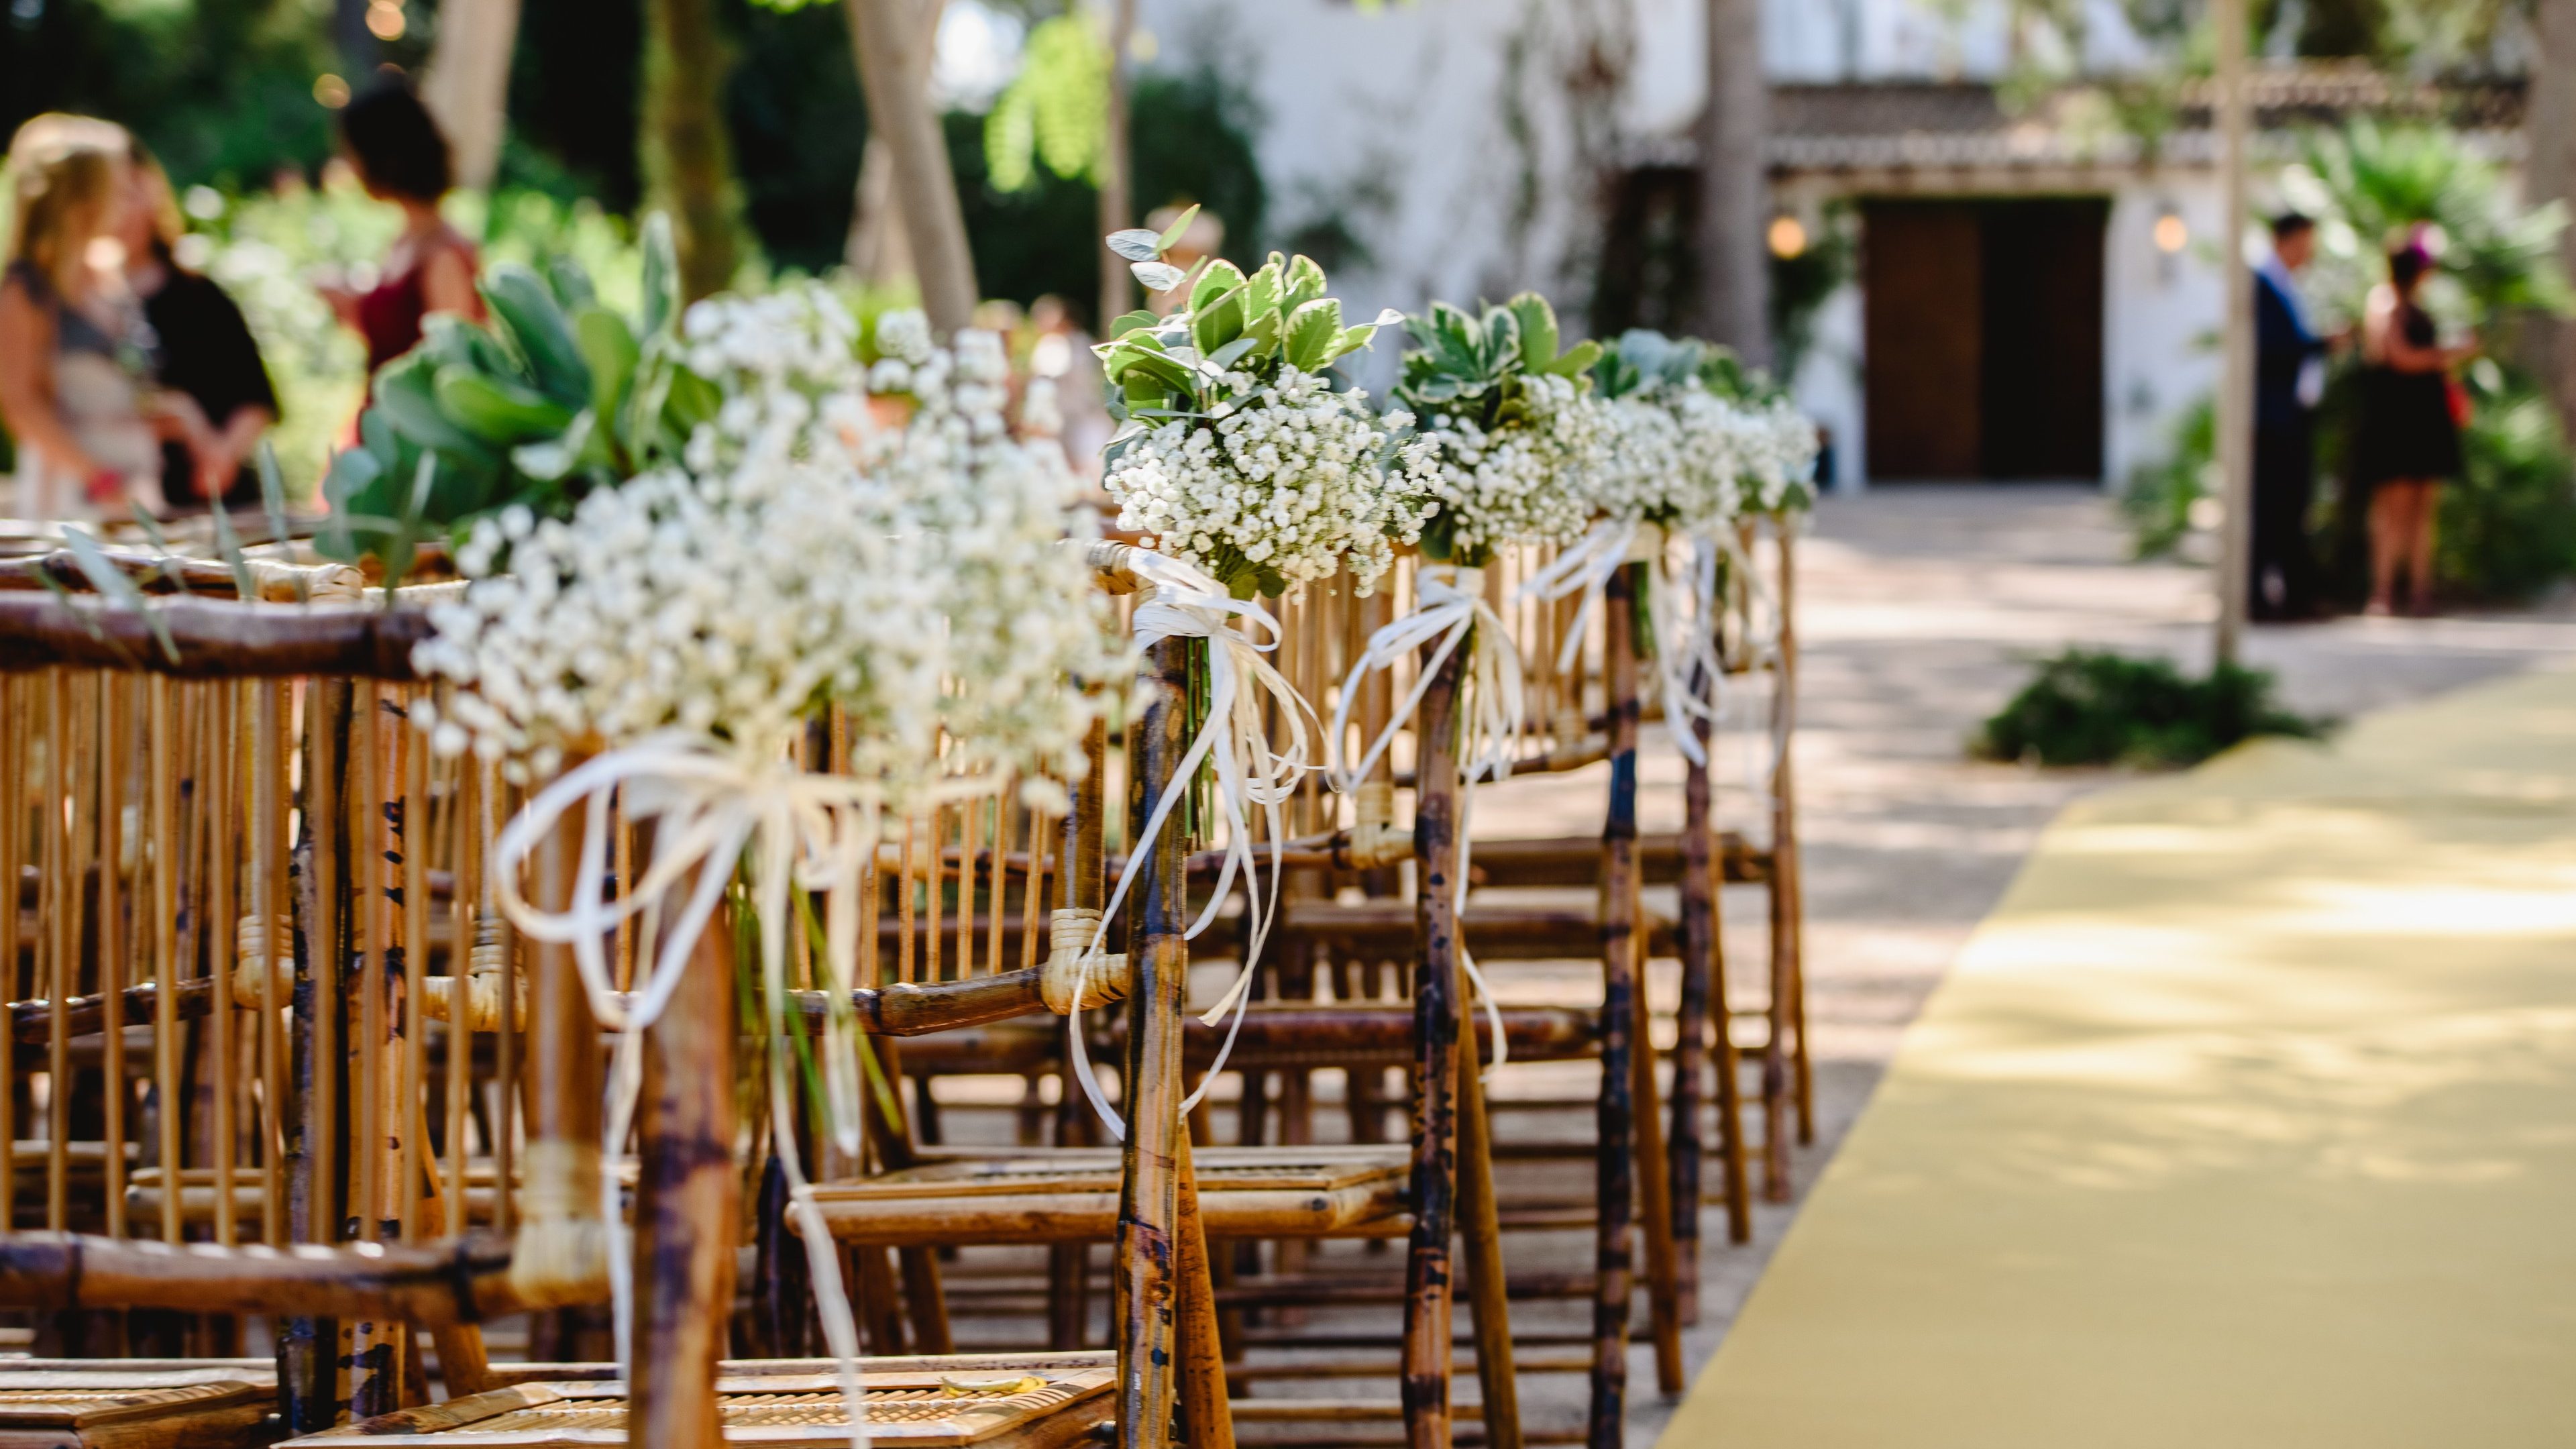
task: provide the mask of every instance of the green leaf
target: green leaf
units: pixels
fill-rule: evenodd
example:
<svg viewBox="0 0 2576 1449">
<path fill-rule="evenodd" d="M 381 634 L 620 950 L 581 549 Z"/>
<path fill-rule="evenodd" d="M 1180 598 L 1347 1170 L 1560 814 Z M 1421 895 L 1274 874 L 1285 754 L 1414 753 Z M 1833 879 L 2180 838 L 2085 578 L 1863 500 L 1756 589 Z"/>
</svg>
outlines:
<svg viewBox="0 0 2576 1449">
<path fill-rule="evenodd" d="M 1182 237 L 1201 209 L 1200 205 L 1192 204 L 1181 213 L 1170 226 L 1156 239 L 1157 254 L 1166 251 Z"/>
<path fill-rule="evenodd" d="M 559 435 L 526 443 L 511 450 L 513 465 L 530 478 L 545 482 L 556 482 L 568 475 L 594 450 L 597 414 L 587 409 L 573 417 Z"/>
<path fill-rule="evenodd" d="M 1506 305 L 1509 313 L 1516 321 L 1523 365 L 1533 370 L 1549 369 L 1558 360 L 1560 329 L 1552 306 L 1545 297 L 1533 291 L 1525 291 L 1513 297 Z"/>
<path fill-rule="evenodd" d="M 1154 313 L 1147 310 L 1138 310 L 1126 313 L 1113 320 L 1108 333 L 1109 339 L 1116 340 L 1141 330 L 1150 330 L 1162 320 Z"/>
<path fill-rule="evenodd" d="M 1181 269 L 1166 262 L 1154 261 L 1130 264 L 1130 270 L 1136 279 L 1147 291 L 1158 294 L 1171 291 L 1187 280 L 1188 274 Z"/>
<path fill-rule="evenodd" d="M 95 539 L 81 528 L 65 527 L 63 535 L 82 571 L 97 591 L 117 607 L 132 610 L 142 615 L 168 661 L 175 666 L 181 659 L 165 623 L 151 607 L 139 587 L 110 561 Z"/>
<path fill-rule="evenodd" d="M 1324 297 L 1328 289 L 1326 276 L 1318 264 L 1302 254 L 1291 259 L 1284 274 L 1281 309 L 1292 314 L 1305 304 Z"/>
<path fill-rule="evenodd" d="M 1156 380 L 1159 386 L 1168 391 L 1190 392 L 1194 385 L 1194 374 L 1187 365 L 1161 351 L 1140 347 L 1126 346 L 1107 363 L 1105 371 L 1109 382 L 1124 385 L 1129 378 L 1139 372 Z"/>
<path fill-rule="evenodd" d="M 526 360 L 539 390 L 571 409 L 588 403 L 593 390 L 588 368 L 573 337 L 569 319 L 543 280 L 525 266 L 503 263 L 490 268 L 480 286 L 493 313 Z"/>
<path fill-rule="evenodd" d="M 596 290 L 586 269 L 571 255 L 558 253 L 548 261 L 548 277 L 560 306 L 567 312 L 576 312 L 583 308 L 597 305 Z"/>
<path fill-rule="evenodd" d="M 376 378 L 374 411 L 392 432 L 422 447 L 450 451 L 486 462 L 497 461 L 497 455 L 485 439 L 468 431 L 443 411 L 436 397 L 432 358 L 416 351 L 386 366 Z"/>
<path fill-rule="evenodd" d="M 1586 339 L 1564 352 L 1542 370 L 1553 375 L 1580 379 L 1603 354 L 1603 347 L 1597 340 Z"/>
<path fill-rule="evenodd" d="M 1247 279 L 1243 304 L 1248 327 L 1264 316 L 1278 314 L 1283 290 L 1282 264 L 1274 252 L 1272 258 Z"/>
<path fill-rule="evenodd" d="M 684 444 L 699 425 L 712 421 L 721 407 L 723 400 L 721 390 L 714 384 L 683 368 L 673 368 L 663 414 Z"/>
<path fill-rule="evenodd" d="M 640 347 L 624 319 L 602 307 L 592 305 L 578 309 L 572 317 L 576 342 L 592 377 L 592 391 L 588 402 L 591 410 L 602 416 L 614 416 L 631 384 L 640 359 Z"/>
<path fill-rule="evenodd" d="M 1245 323 L 1244 297 L 1249 284 L 1240 284 L 1234 288 L 1193 309 L 1191 326 L 1193 341 L 1202 354 L 1211 354 L 1240 335 Z"/>
<path fill-rule="evenodd" d="M 271 441 L 264 436 L 259 443 L 256 455 L 263 502 L 270 528 L 270 542 L 283 543 L 287 537 L 287 508 L 281 473 Z"/>
<path fill-rule="evenodd" d="M 573 410 L 543 395 L 510 382 L 451 365 L 438 370 L 434 383 L 435 395 L 443 413 L 487 441 L 505 447 L 559 434 L 572 419 Z"/>
<path fill-rule="evenodd" d="M 1195 314 L 1220 298 L 1243 286 L 1247 280 L 1243 272 L 1230 262 L 1217 258 L 1206 264 L 1190 293 L 1188 310 Z"/>
<path fill-rule="evenodd" d="M 1289 317 L 1283 342 L 1283 352 L 1288 365 L 1306 373 L 1320 372 L 1335 356 L 1334 347 L 1341 334 L 1341 310 L 1338 300 L 1327 297 L 1310 301 L 1297 308 Z"/>
<path fill-rule="evenodd" d="M 639 333 L 642 338 L 654 338 L 675 327 L 680 310 L 678 270 L 672 227 L 667 214 L 656 210 L 645 217 L 641 234 L 642 268 L 642 292 Z"/>
<path fill-rule="evenodd" d="M 229 507 L 219 501 L 209 512 L 218 556 L 226 563 L 233 576 L 238 597 L 244 600 L 254 600 L 258 594 L 238 533 L 232 524 Z"/>
<path fill-rule="evenodd" d="M 1332 355 L 1335 359 L 1353 352 L 1368 348 L 1378 327 L 1375 323 L 1351 327 L 1343 330 L 1333 349 Z"/>
</svg>

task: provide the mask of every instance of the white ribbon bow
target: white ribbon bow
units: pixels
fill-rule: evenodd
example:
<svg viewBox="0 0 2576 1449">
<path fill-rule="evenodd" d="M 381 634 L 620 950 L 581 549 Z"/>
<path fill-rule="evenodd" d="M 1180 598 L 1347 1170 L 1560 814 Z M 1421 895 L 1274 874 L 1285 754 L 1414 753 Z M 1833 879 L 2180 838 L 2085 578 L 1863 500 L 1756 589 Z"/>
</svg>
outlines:
<svg viewBox="0 0 2576 1449">
<path fill-rule="evenodd" d="M 826 891 L 826 950 L 820 953 L 832 1015 L 821 1042 L 827 1123 L 845 1151 L 859 1150 L 860 1073 L 849 992 L 856 983 L 859 878 L 876 842 L 883 792 L 872 782 L 799 770 L 787 757 L 786 740 L 738 746 L 699 736 L 665 732 L 594 757 L 543 788 L 499 834 L 492 867 L 497 905 L 530 939 L 569 946 L 595 1017 L 619 1035 L 613 1059 L 605 1155 L 614 1159 L 630 1130 L 641 1083 L 643 1034 L 666 1010 L 744 852 L 749 849 L 770 1051 L 772 1135 L 809 1259 L 819 1318 L 838 1368 L 855 1447 L 868 1442 L 856 1327 L 831 1241 L 797 1152 L 786 1050 L 786 942 L 794 925 L 791 891 Z M 577 804 L 584 808 L 586 825 L 565 911 L 551 913 L 524 900 L 517 877 L 537 846 Z M 658 821 L 652 863 L 622 896 L 605 896 L 611 803 L 622 786 L 629 819 Z M 602 1173 L 600 1214 L 608 1232 L 619 1363 L 631 1365 L 632 1272 L 615 1174 Z M 633 993 L 617 991 L 602 943 L 615 926 L 641 915 L 647 934 Z M 698 876 L 671 931 L 655 946 L 653 912 L 693 868 Z M 981 794 L 983 782 L 958 782 L 942 794 Z"/>
<path fill-rule="evenodd" d="M 1552 602 L 1580 593 L 1583 598 L 1560 646 L 1556 667 L 1562 672 L 1571 668 L 1583 644 L 1590 614 L 1603 595 L 1611 575 L 1633 557 L 1644 522 L 1636 518 L 1598 520 L 1583 537 L 1560 552 L 1554 560 L 1525 580 L 1517 596 Z"/>
<path fill-rule="evenodd" d="M 1141 871 L 1149 866 L 1152 849 L 1203 762 L 1214 762 L 1218 809 L 1227 830 L 1223 865 L 1207 905 L 1183 936 L 1194 940 L 1216 919 L 1238 875 L 1245 879 L 1249 930 L 1240 973 L 1224 996 L 1200 1018 L 1211 1027 L 1231 1010 L 1233 1017 L 1214 1062 L 1182 1106 L 1184 1114 L 1196 1107 L 1229 1057 L 1249 1004 L 1251 980 L 1275 915 L 1284 872 L 1282 811 L 1309 770 L 1311 706 L 1264 656 L 1279 643 L 1280 625 L 1258 602 L 1236 599 L 1204 572 L 1178 559 L 1139 550 L 1128 553 L 1128 569 L 1151 586 L 1134 610 L 1132 629 L 1139 648 L 1171 638 L 1208 640 L 1208 716 L 1163 788 L 1128 855 L 1082 959 L 1086 973 L 1103 950 L 1110 924 Z M 1068 1021 L 1069 1049 L 1081 1087 L 1114 1140 L 1124 1140 L 1124 1125 L 1105 1098 L 1087 1055 L 1077 990 Z M 1263 900 L 1249 823 L 1253 807 L 1260 811 L 1271 849 L 1269 899 Z M 1263 717 L 1265 698 L 1278 702 L 1289 736 L 1285 749 L 1273 749 Z"/>
<path fill-rule="evenodd" d="M 1416 609 L 1375 631 L 1343 686 L 1328 740 L 1335 762 L 1331 776 L 1336 789 L 1351 794 L 1391 747 L 1399 731 L 1414 718 L 1437 673 L 1464 641 L 1470 649 L 1462 681 L 1463 713 L 1459 746 L 1462 779 L 1457 827 L 1454 911 L 1463 918 L 1470 873 L 1473 791 L 1480 778 L 1503 779 L 1510 773 L 1526 717 L 1521 661 L 1503 621 L 1483 599 L 1482 569 L 1426 563 L 1418 570 Z M 1339 762 L 1352 710 L 1366 675 L 1413 655 L 1433 640 L 1440 641 L 1420 670 L 1409 694 L 1354 766 Z M 1486 1074 L 1503 1065 L 1509 1052 L 1503 1020 L 1491 989 L 1464 944 L 1463 928 L 1457 945 L 1461 965 L 1488 1019 L 1495 1048 Z"/>
</svg>

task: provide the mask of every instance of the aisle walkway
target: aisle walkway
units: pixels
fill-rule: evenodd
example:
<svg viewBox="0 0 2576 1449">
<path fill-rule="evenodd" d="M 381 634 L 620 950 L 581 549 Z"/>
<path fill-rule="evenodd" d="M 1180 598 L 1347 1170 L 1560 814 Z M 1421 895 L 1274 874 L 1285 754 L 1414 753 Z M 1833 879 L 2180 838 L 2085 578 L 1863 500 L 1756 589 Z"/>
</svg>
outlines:
<svg viewBox="0 0 2576 1449">
<path fill-rule="evenodd" d="M 2513 1446 L 2576 1443 L 2576 673 L 2525 676 L 2362 719 L 2330 747 L 2262 744 L 2188 775 L 2117 788 L 2071 806 L 1934 996 L 1663 1442 L 1674 1449 L 1968 1449 L 2081 1446 Z"/>
</svg>

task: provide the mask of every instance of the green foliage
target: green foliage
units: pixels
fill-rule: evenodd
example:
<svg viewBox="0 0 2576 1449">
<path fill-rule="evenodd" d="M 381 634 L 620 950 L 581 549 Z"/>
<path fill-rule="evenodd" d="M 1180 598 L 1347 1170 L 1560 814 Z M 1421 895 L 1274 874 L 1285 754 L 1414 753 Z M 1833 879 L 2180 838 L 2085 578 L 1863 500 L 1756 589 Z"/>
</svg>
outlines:
<svg viewBox="0 0 2576 1449">
<path fill-rule="evenodd" d="M 1563 349 L 1553 306 L 1537 292 L 1523 292 L 1501 306 L 1487 304 L 1479 315 L 1435 301 L 1427 315 L 1405 317 L 1403 325 L 1419 346 L 1404 353 L 1393 401 L 1419 414 L 1434 409 L 1462 416 L 1488 433 L 1524 422 L 1531 416 L 1527 380 L 1533 376 L 1559 376 L 1584 384 L 1604 349 L 1589 339 Z M 1456 557 L 1451 535 L 1456 516 L 1445 508 L 1425 524 L 1421 544 L 1426 557 L 1447 562 Z M 1482 564 L 1483 558 L 1459 558 L 1459 562 Z"/>
<path fill-rule="evenodd" d="M 1593 368 L 1595 385 L 1601 397 L 1616 398 L 1657 389 L 1679 390 L 1695 379 L 1715 395 L 1737 401 L 1766 402 L 1786 396 L 1764 370 L 1747 368 L 1729 348 L 1694 338 L 1674 338 L 1645 328 L 1629 329 L 1601 352 Z"/>
<path fill-rule="evenodd" d="M 2143 560 L 2171 555 L 2190 531 L 2192 506 L 2215 493 L 2215 412 L 2213 399 L 2204 395 L 2176 420 L 2167 457 L 2163 461 L 2134 467 L 2119 502 L 2133 531 L 2134 557 Z"/>
<path fill-rule="evenodd" d="M 1309 374 L 1326 372 L 1342 357 L 1368 346 L 1378 328 L 1404 320 L 1390 309 L 1369 324 L 1345 325 L 1339 300 L 1326 295 L 1327 279 L 1312 259 L 1275 254 L 1248 276 L 1230 262 L 1214 259 L 1187 277 L 1160 258 L 1192 219 L 1186 212 L 1163 235 L 1137 229 L 1113 234 L 1110 248 L 1127 259 L 1149 291 L 1172 291 L 1189 284 L 1189 306 L 1165 319 L 1140 310 L 1117 319 L 1109 326 L 1110 339 L 1094 348 L 1103 363 L 1112 415 L 1129 424 L 1110 443 L 1110 456 L 1147 427 L 1172 418 L 1206 416 L 1227 390 L 1216 374 L 1245 374 L 1261 385 L 1290 368 Z"/>
<path fill-rule="evenodd" d="M 2326 724 L 2284 710 L 2272 699 L 2273 679 L 2267 672 L 2222 664 L 2206 679 L 2187 678 L 2168 659 L 2143 659 L 2078 648 L 2040 662 L 2035 678 L 1983 726 L 1970 748 L 1980 758 L 2057 765 L 2181 766 L 2196 763 L 2253 735 L 2317 737 Z"/>
<path fill-rule="evenodd" d="M 2464 476 L 2441 492 L 2436 571 L 2444 587 L 2479 597 L 2524 600 L 2576 570 L 2576 466 L 2561 435 L 2557 413 L 2547 399 L 2526 383 L 2499 377 L 2496 390 L 2477 389 L 2472 419 L 2463 436 Z"/>
<path fill-rule="evenodd" d="M 983 141 L 990 183 L 1003 192 L 1020 192 L 1033 185 L 1037 161 L 1060 178 L 1084 178 L 1097 185 L 1103 177 L 1108 154 L 1107 116 L 1113 64 L 1108 42 L 1092 13 L 1077 8 L 1041 22 L 1027 33 L 1020 72 L 1003 91 L 985 118 Z"/>
<path fill-rule="evenodd" d="M 0 27 L 0 130 L 12 130 L 31 114 L 67 109 L 116 119 L 137 131 L 181 186 L 206 183 L 236 187 L 260 183 L 278 164 L 317 165 L 330 154 L 330 114 L 312 98 L 317 74 L 346 69 L 329 44 L 327 21 L 307 0 L 172 0 L 151 5 L 50 0 L 42 5 L 15 5 Z M 390 58 L 408 63 L 416 57 L 407 51 Z"/>
<path fill-rule="evenodd" d="M 335 458 L 323 489 L 333 512 L 324 548 L 339 557 L 378 556 L 398 578 L 421 540 L 453 531 L 481 514 L 517 502 L 543 515 L 563 515 L 584 492 L 639 472 L 654 458 L 678 455 L 694 425 L 712 413 L 712 389 L 676 362 L 677 272 L 667 221 L 657 215 L 645 226 L 636 309 L 624 313 L 601 303 L 587 275 L 569 258 L 558 257 L 545 277 L 521 263 L 501 262 L 487 269 L 480 286 L 492 319 L 488 327 L 441 315 L 428 320 L 422 345 L 381 369 L 360 426 L 360 445 Z"/>
<path fill-rule="evenodd" d="M 2382 124 L 2362 118 L 2339 130 L 2312 134 L 2303 160 L 2282 172 L 2279 185 L 2285 201 L 2319 219 L 2319 257 L 2304 285 L 2330 314 L 2359 318 L 2368 289 L 2386 278 L 2384 251 L 2415 223 L 2433 223 L 2444 237 L 2439 273 L 2425 284 L 2425 305 L 2448 325 L 2480 327 L 2521 309 L 2566 313 L 2576 300 L 2557 258 L 2558 239 L 2568 220 L 2558 203 L 2523 210 L 2506 175 L 2448 127 Z"/>
</svg>

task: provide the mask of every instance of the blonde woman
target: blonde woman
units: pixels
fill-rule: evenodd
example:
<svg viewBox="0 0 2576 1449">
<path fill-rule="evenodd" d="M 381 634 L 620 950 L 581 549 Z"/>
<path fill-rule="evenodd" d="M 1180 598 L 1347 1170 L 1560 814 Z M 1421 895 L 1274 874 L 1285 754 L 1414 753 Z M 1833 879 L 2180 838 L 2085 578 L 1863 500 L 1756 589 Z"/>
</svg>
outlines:
<svg viewBox="0 0 2576 1449">
<path fill-rule="evenodd" d="M 5 278 L 0 278 L 0 414 L 20 448 L 14 514 L 39 521 L 82 520 L 162 509 L 160 438 L 166 432 L 185 434 L 182 418 L 160 406 L 152 385 L 150 329 L 124 281 L 121 233 L 133 197 L 124 131 L 107 123 L 45 115 L 23 126 L 9 153 L 14 205 Z"/>
</svg>

